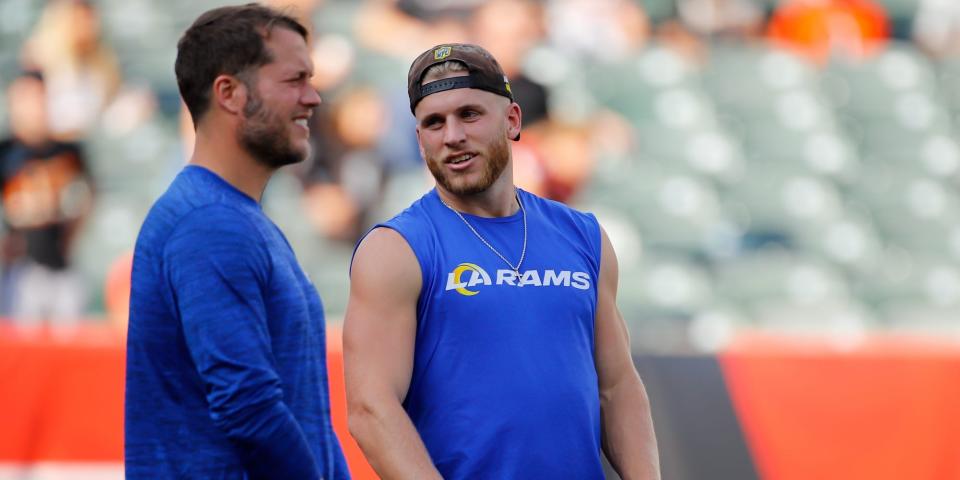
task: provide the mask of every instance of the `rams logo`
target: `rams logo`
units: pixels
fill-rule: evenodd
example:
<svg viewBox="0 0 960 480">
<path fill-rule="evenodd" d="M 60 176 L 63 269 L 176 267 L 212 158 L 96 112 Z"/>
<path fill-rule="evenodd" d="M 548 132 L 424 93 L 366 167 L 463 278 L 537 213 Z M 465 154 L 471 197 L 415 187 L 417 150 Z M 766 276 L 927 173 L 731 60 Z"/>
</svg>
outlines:
<svg viewBox="0 0 960 480">
<path fill-rule="evenodd" d="M 468 287 L 472 287 L 480 284 L 487 285 L 491 284 L 490 276 L 483 269 L 476 265 L 471 263 L 461 263 L 449 274 L 448 279 L 447 290 L 454 289 L 462 295 L 469 296 L 477 295 L 478 291 L 469 290 Z M 463 276 L 465 272 L 470 272 L 469 278 L 464 282 Z"/>
<path fill-rule="evenodd" d="M 438 47 L 434 52 L 434 60 L 442 60 L 449 56 L 452 52 L 452 48 L 448 46 Z"/>
<path fill-rule="evenodd" d="M 523 287 L 527 286 L 538 287 L 570 287 L 586 291 L 591 285 L 591 277 L 585 272 L 579 272 L 548 270 L 541 271 L 535 270 L 528 270 L 519 274 L 510 269 L 501 269 L 496 271 L 496 279 L 492 278 L 484 269 L 473 263 L 463 262 L 456 267 L 448 275 L 446 287 L 446 291 L 455 291 L 464 296 L 473 296 L 480 293 L 479 286 L 502 286 Z"/>
</svg>

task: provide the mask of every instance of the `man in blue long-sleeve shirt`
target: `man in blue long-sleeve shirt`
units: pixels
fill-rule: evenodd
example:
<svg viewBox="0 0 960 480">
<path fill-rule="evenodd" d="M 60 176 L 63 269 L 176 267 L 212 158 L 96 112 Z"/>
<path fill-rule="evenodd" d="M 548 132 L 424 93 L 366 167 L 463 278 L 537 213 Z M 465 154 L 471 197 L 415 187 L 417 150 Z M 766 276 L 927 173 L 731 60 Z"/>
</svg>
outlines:
<svg viewBox="0 0 960 480">
<path fill-rule="evenodd" d="M 180 90 L 196 126 L 196 146 L 191 160 L 151 210 L 141 230 L 134 256 L 127 363 L 125 444 L 126 478 L 214 478 L 341 479 L 349 477 L 342 452 L 331 425 L 325 353 L 324 317 L 319 295 L 302 271 L 285 237 L 260 209 L 259 200 L 272 173 L 281 166 L 303 160 L 309 151 L 307 121 L 320 99 L 309 83 L 313 68 L 306 43 L 307 31 L 296 20 L 265 7 L 253 4 L 212 10 L 201 15 L 180 39 L 175 69 Z"/>
</svg>

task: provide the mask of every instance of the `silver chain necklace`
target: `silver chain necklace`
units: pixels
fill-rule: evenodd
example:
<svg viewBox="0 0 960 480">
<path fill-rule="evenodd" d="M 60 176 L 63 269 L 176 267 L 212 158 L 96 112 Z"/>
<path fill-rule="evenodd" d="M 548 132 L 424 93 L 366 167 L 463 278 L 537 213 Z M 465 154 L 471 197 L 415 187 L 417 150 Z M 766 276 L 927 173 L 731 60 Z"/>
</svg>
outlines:
<svg viewBox="0 0 960 480">
<path fill-rule="evenodd" d="M 525 257 L 527 242 L 527 221 L 525 208 L 520 200 L 518 192 L 514 195 L 522 213 L 523 225 L 523 242 L 521 255 L 516 267 L 503 255 L 496 249 L 473 227 L 461 213 L 441 199 L 441 202 L 449 209 L 454 212 L 478 239 L 507 264 L 518 277 L 520 276 L 519 270 Z"/>
</svg>

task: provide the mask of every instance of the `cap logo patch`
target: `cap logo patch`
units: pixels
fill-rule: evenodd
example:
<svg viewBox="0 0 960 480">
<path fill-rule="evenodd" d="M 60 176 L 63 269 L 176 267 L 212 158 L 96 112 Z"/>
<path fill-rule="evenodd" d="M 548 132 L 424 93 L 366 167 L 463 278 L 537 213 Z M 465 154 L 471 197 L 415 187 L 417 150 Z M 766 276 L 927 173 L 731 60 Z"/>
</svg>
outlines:
<svg viewBox="0 0 960 480">
<path fill-rule="evenodd" d="M 451 54 L 452 50 L 451 46 L 444 46 L 434 50 L 434 60 L 442 60 L 446 58 Z"/>
</svg>

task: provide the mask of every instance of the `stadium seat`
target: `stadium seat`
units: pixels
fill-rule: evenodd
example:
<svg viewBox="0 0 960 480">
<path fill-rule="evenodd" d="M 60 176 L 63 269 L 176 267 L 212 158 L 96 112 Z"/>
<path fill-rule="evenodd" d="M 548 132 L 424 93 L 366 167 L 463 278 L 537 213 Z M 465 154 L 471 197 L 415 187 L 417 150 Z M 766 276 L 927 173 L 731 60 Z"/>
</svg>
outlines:
<svg viewBox="0 0 960 480">
<path fill-rule="evenodd" d="M 127 192 L 133 195 L 155 198 L 160 195 L 185 162 L 181 145 L 172 127 L 155 118 L 129 132 L 109 132 L 101 128 L 92 132 L 85 143 L 86 151 L 93 174 L 99 188 L 116 192 Z"/>
<path fill-rule="evenodd" d="M 663 351 L 688 351 L 693 349 L 689 332 L 691 323 L 698 313 L 713 303 L 713 292 L 708 271 L 691 257 L 681 254 L 651 250 L 647 250 L 639 265 L 622 272 L 618 289 L 618 305 L 631 334 L 633 348 L 638 351 L 650 352 Z"/>
<path fill-rule="evenodd" d="M 625 275 L 619 287 L 622 302 L 625 306 L 642 307 L 667 311 L 678 311 L 691 312 L 696 311 L 713 301 L 712 283 L 708 271 L 689 257 L 648 250 L 636 268 L 627 270 L 631 275 Z"/>
<path fill-rule="evenodd" d="M 954 126 L 960 118 L 960 88 L 957 87 L 960 85 L 960 59 L 956 58 L 949 58 L 941 60 L 937 64 L 938 88 L 939 98 L 943 100 L 945 106 L 951 114 Z"/>
<path fill-rule="evenodd" d="M 956 141 L 952 134 L 946 115 L 934 114 L 940 117 L 928 128 L 920 128 L 914 129 L 905 127 L 897 121 L 885 121 L 862 122 L 860 126 L 862 137 L 860 148 L 865 161 L 870 162 L 872 157 L 888 158 L 895 157 L 921 159 L 921 155 L 926 155 L 927 148 L 942 149 L 956 147 Z M 919 165 L 913 165 L 918 170 L 924 169 Z"/>
<path fill-rule="evenodd" d="M 723 199 L 727 211 L 739 212 L 740 224 L 747 229 L 754 230 L 787 232 L 793 234 L 808 228 L 815 228 L 827 222 L 844 217 L 844 202 L 841 193 L 832 182 L 808 174 L 795 172 L 797 167 L 770 161 L 762 163 L 752 162 L 747 167 L 748 174 L 741 182 L 728 186 Z"/>
<path fill-rule="evenodd" d="M 935 74 L 929 61 L 910 45 L 893 43 L 879 56 L 864 61 L 844 60 L 837 59 L 829 65 L 824 77 L 825 90 L 839 108 L 862 120 L 896 118 L 898 114 L 898 103 L 911 102 L 911 98 L 934 97 L 936 90 Z"/>
<path fill-rule="evenodd" d="M 902 335 L 910 335 L 932 337 L 955 340 L 960 339 L 960 322 L 956 322 L 960 315 L 960 309 L 957 305 L 942 306 L 932 305 L 925 303 L 907 303 L 889 305 L 880 312 L 885 328 L 892 333 Z"/>
<path fill-rule="evenodd" d="M 791 303 L 805 305 L 821 304 L 826 302 L 847 300 L 852 297 L 846 279 L 840 271 L 824 260 L 808 255 L 800 254 L 786 250 L 768 249 L 717 263 L 714 268 L 717 292 L 721 296 L 749 309 L 771 303 Z M 754 315 L 759 322 L 759 316 Z"/>
<path fill-rule="evenodd" d="M 346 309 L 349 293 L 349 268 L 352 255 L 352 246 L 328 241 L 317 240 L 310 249 L 319 252 L 310 263 L 303 262 L 303 267 L 320 294 L 328 322 L 341 322 Z"/>
<path fill-rule="evenodd" d="M 955 261 L 946 260 L 938 255 L 928 255 L 916 254 L 904 249 L 890 248 L 885 253 L 883 262 L 877 264 L 876 268 L 851 278 L 851 284 L 861 299 L 889 315 L 891 308 L 900 305 L 910 304 L 914 306 L 927 305 L 938 307 L 957 307 L 960 303 L 960 265 Z"/>
<path fill-rule="evenodd" d="M 861 182 L 851 186 L 849 197 L 850 203 L 869 212 L 878 231 L 890 244 L 919 253 L 949 255 L 948 230 L 960 222 L 960 202 L 956 191 L 935 180 L 920 174 L 914 169 L 879 167 L 864 170 Z"/>
<path fill-rule="evenodd" d="M 860 165 L 858 153 L 855 146 L 841 130 L 824 126 L 810 129 L 792 129 L 772 122 L 762 122 L 750 126 L 743 140 L 745 151 L 751 166 L 757 164 L 771 164 L 784 171 L 792 172 L 799 175 L 806 174 L 833 179 L 843 183 L 855 181 Z"/>
<path fill-rule="evenodd" d="M 150 204 L 143 199 L 138 199 L 122 193 L 113 195 L 102 191 L 95 200 L 90 216 L 84 222 L 70 253 L 70 259 L 83 277 L 92 297 L 91 311 L 100 313 L 104 312 L 103 289 L 108 268 L 117 257 L 133 250 L 139 228 L 147 214 Z"/>
<path fill-rule="evenodd" d="M 432 178 L 425 167 L 395 173 L 388 178 L 379 204 L 371 214 L 371 223 L 376 223 L 388 220 L 408 207 L 425 193 L 433 187 Z"/>
<path fill-rule="evenodd" d="M 744 174 L 745 157 L 739 142 L 725 131 L 717 127 L 687 128 L 675 128 L 659 123 L 648 123 L 637 127 L 637 145 L 633 154 L 638 159 L 644 162 L 641 174 L 647 174 L 651 163 L 658 163 L 657 169 L 666 173 L 695 176 L 708 178 L 719 184 L 723 184 L 740 180 Z"/>
<path fill-rule="evenodd" d="M 793 236 L 794 245 L 801 251 L 825 259 L 846 272 L 855 271 L 868 271 L 883 261 L 884 240 L 879 236 L 869 218 L 847 212 L 843 217 L 827 221 L 815 228 L 798 229 Z"/>
<path fill-rule="evenodd" d="M 637 56 L 621 63 L 596 63 L 586 66 L 584 86 L 598 105 L 616 111 L 637 125 L 652 122 L 661 123 L 678 128 L 696 127 L 713 123 L 712 107 L 708 98 L 701 89 L 695 68 L 680 56 L 663 47 L 655 46 L 646 49 Z"/>
<path fill-rule="evenodd" d="M 811 64 L 799 57 L 759 45 L 717 42 L 711 46 L 709 61 L 703 72 L 703 86 L 713 97 L 719 110 L 747 120 L 766 120 L 778 118 L 777 99 L 790 92 L 815 91 L 817 77 L 816 72 Z"/>
<path fill-rule="evenodd" d="M 746 329 L 753 329 L 756 325 L 755 320 L 744 311 L 719 298 L 716 303 L 706 306 L 695 313 L 687 326 L 687 333 L 691 346 L 699 352 L 721 352 L 735 338 L 737 334 Z"/>
<path fill-rule="evenodd" d="M 773 302 L 761 304 L 752 310 L 757 320 L 758 329 L 782 335 L 827 337 L 837 347 L 854 347 L 870 332 L 877 327 L 878 323 L 872 311 L 855 301 L 840 299 L 831 299 L 826 301 L 806 304 L 793 302 Z"/>
<path fill-rule="evenodd" d="M 262 207 L 267 216 L 277 225 L 286 237 L 294 251 L 302 262 L 312 262 L 318 254 L 317 244 L 321 240 L 315 232 L 311 223 L 305 216 L 303 204 L 303 189 L 298 179 L 291 172 L 281 169 L 271 179 L 262 197 Z"/>
</svg>

